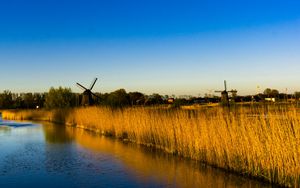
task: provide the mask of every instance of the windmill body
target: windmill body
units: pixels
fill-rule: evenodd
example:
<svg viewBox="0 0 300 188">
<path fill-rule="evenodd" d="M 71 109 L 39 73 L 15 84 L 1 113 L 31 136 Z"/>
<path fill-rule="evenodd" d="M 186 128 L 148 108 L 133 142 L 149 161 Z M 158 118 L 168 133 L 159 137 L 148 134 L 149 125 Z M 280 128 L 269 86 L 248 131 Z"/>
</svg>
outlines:
<svg viewBox="0 0 300 188">
<path fill-rule="evenodd" d="M 233 90 L 227 91 L 227 84 L 225 79 L 224 81 L 224 86 L 225 90 L 221 91 L 214 91 L 220 93 L 221 93 L 221 102 L 223 105 L 227 105 L 228 107 L 229 103 L 229 97 L 228 93 L 231 92 L 233 97 L 234 98 L 235 98 L 237 94 L 237 90 Z"/>
<path fill-rule="evenodd" d="M 94 104 L 94 100 L 92 96 L 91 91 L 87 90 L 83 92 L 82 96 L 81 105 L 86 106 L 92 105 Z"/>
<path fill-rule="evenodd" d="M 229 103 L 229 96 L 227 91 L 222 91 L 221 94 L 221 102 L 226 105 L 230 104 Z"/>
<path fill-rule="evenodd" d="M 82 85 L 78 83 L 77 82 L 77 86 L 81 88 L 81 89 L 85 91 L 82 94 L 81 101 L 81 105 L 84 106 L 89 106 L 95 104 L 95 100 L 94 100 L 93 96 L 97 97 L 99 96 L 97 96 L 91 91 L 93 88 L 97 80 L 97 78 L 95 78 L 91 85 L 89 89 L 88 89 Z"/>
</svg>

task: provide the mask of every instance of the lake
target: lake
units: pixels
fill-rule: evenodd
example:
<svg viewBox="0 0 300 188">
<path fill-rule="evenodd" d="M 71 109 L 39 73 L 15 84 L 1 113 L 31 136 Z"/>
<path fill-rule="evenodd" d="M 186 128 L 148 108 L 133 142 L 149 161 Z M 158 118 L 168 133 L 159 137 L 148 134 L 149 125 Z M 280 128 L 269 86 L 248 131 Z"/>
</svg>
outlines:
<svg viewBox="0 0 300 188">
<path fill-rule="evenodd" d="M 218 187 L 222 188 L 245 187 L 272 187 L 258 181 L 246 178 L 229 173 L 192 161 L 173 156 L 154 149 L 150 149 L 145 147 L 130 143 L 125 143 L 119 140 L 105 137 L 80 129 L 47 123 L 43 122 L 42 124 L 35 124 L 31 126 L 11 127 L 0 126 L 0 187 L 6 188 L 15 187 L 82 187 L 86 188 L 93 187 L 184 187 Z"/>
</svg>

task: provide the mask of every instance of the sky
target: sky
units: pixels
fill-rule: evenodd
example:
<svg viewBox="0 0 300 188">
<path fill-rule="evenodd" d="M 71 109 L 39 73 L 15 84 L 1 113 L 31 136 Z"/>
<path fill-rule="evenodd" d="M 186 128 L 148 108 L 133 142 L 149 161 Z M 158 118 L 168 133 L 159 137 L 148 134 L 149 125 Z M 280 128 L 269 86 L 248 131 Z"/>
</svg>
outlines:
<svg viewBox="0 0 300 188">
<path fill-rule="evenodd" d="M 151 0 L 20 0 L 0 0 L 0 91 L 7 90 L 14 92 L 43 92 L 48 91 L 50 87 L 69 87 L 75 92 L 81 92 L 80 88 L 76 87 L 76 81 L 88 87 L 96 76 L 99 80 L 93 89 L 94 92 L 110 92 L 124 87 L 127 92 L 138 91 L 148 94 L 152 93 L 202 96 L 206 93 L 213 93 L 224 88 L 222 80 L 227 80 L 229 89 L 236 89 L 240 95 L 253 94 L 261 92 L 267 87 L 277 89 L 281 92 L 289 92 L 300 91 L 300 1 L 296 0 L 206 0 L 202 1 Z"/>
</svg>

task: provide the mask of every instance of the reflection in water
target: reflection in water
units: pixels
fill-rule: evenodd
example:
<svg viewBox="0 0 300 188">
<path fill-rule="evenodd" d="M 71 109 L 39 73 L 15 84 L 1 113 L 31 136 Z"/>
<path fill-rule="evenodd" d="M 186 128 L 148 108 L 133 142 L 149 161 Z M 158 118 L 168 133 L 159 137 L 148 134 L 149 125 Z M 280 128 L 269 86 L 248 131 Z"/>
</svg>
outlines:
<svg viewBox="0 0 300 188">
<path fill-rule="evenodd" d="M 44 122 L 43 125 L 43 130 L 45 137 L 45 139 L 47 143 L 58 144 L 62 144 L 72 142 L 72 138 L 66 131 L 66 127 L 63 125 L 57 125 L 52 123 Z"/>
<path fill-rule="evenodd" d="M 105 137 L 96 135 L 90 132 L 74 128 L 67 128 L 67 133 L 73 137 L 77 143 L 84 147 L 94 151 L 95 152 L 99 152 L 111 154 L 115 156 L 120 160 L 132 171 L 140 175 L 140 180 L 142 180 L 151 177 L 158 181 L 166 182 L 166 185 L 173 187 L 229 187 L 227 188 L 236 187 L 263 187 L 264 185 L 258 182 L 226 173 L 222 171 L 203 166 L 194 162 L 180 159 L 153 149 L 151 152 L 149 148 L 141 147 L 129 143 L 125 144 L 117 140 L 109 139 Z"/>
<path fill-rule="evenodd" d="M 73 150 L 71 142 L 73 140 L 71 136 L 66 130 L 66 126 L 47 122 L 43 124 L 43 131 L 46 143 L 45 144 L 45 159 L 44 163 L 46 171 L 50 173 L 60 172 L 63 171 L 67 171 L 67 173 L 70 173 L 70 169 L 76 165 L 72 163 L 75 161 L 73 160 L 77 158 L 73 156 Z"/>
<path fill-rule="evenodd" d="M 111 139 L 93 134 L 84 130 L 46 123 L 42 126 L 34 126 L 18 128 L 0 128 L 0 187 L 42 187 L 46 188 L 59 187 L 73 187 L 71 188 L 90 187 L 223 187 L 227 188 L 236 187 L 268 187 L 258 182 L 235 176 L 212 168 L 199 165 L 195 162 L 182 159 L 168 155 L 156 150 L 143 147 L 128 143 L 124 143 L 115 139 Z"/>
<path fill-rule="evenodd" d="M 0 135 L 4 133 L 10 132 L 11 130 L 11 128 L 6 126 L 0 126 Z"/>
</svg>

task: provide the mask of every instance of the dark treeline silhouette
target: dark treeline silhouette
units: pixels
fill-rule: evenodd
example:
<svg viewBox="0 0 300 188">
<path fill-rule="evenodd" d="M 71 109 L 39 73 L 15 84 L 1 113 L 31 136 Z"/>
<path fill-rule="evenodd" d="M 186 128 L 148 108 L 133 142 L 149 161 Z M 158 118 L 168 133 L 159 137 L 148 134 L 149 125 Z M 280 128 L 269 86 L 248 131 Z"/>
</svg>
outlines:
<svg viewBox="0 0 300 188">
<path fill-rule="evenodd" d="M 44 106 L 45 98 L 45 94 L 37 93 L 13 93 L 7 90 L 6 90 L 2 93 L 0 93 L 0 108 L 3 109 L 26 109 L 39 108 Z"/>
<path fill-rule="evenodd" d="M 54 88 L 52 87 L 48 92 L 42 93 L 13 93 L 7 90 L 3 91 L 0 95 L 0 109 L 24 109 L 45 108 L 49 109 L 56 108 L 67 108 L 81 106 L 82 94 L 73 93 L 70 88 L 62 88 L 64 87 Z M 95 105 L 99 105 L 115 107 L 122 107 L 138 105 L 153 105 L 166 104 L 168 98 L 162 96 L 158 94 L 146 95 L 142 93 L 138 92 L 131 92 L 127 93 L 124 89 L 120 89 L 110 93 L 95 93 L 98 97 L 94 97 Z"/>
<path fill-rule="evenodd" d="M 70 88 L 62 88 L 64 87 L 55 88 L 51 87 L 48 92 L 42 93 L 13 93 L 8 90 L 4 90 L 0 95 L 0 109 L 24 109 L 45 108 L 49 109 L 56 108 L 63 108 L 78 107 L 81 103 L 82 95 L 78 93 L 73 93 Z M 167 95 L 162 95 L 155 93 L 151 95 L 146 95 L 140 92 L 131 92 L 127 93 L 125 89 L 119 89 L 110 93 L 95 93 L 98 97 L 94 98 L 96 105 L 115 107 L 120 107 L 144 105 L 146 106 L 168 104 L 174 107 L 179 107 L 185 105 L 215 103 L 219 103 L 221 98 L 218 96 L 212 96 L 206 95 L 203 97 L 194 97 L 190 96 L 185 98 L 180 98 L 170 97 Z M 266 102 L 266 99 L 274 98 L 277 101 L 295 101 L 300 100 L 300 92 L 295 92 L 292 96 L 292 94 L 279 93 L 278 90 L 267 88 L 261 94 L 245 96 L 239 96 L 235 95 L 230 97 L 230 102 Z"/>
</svg>

